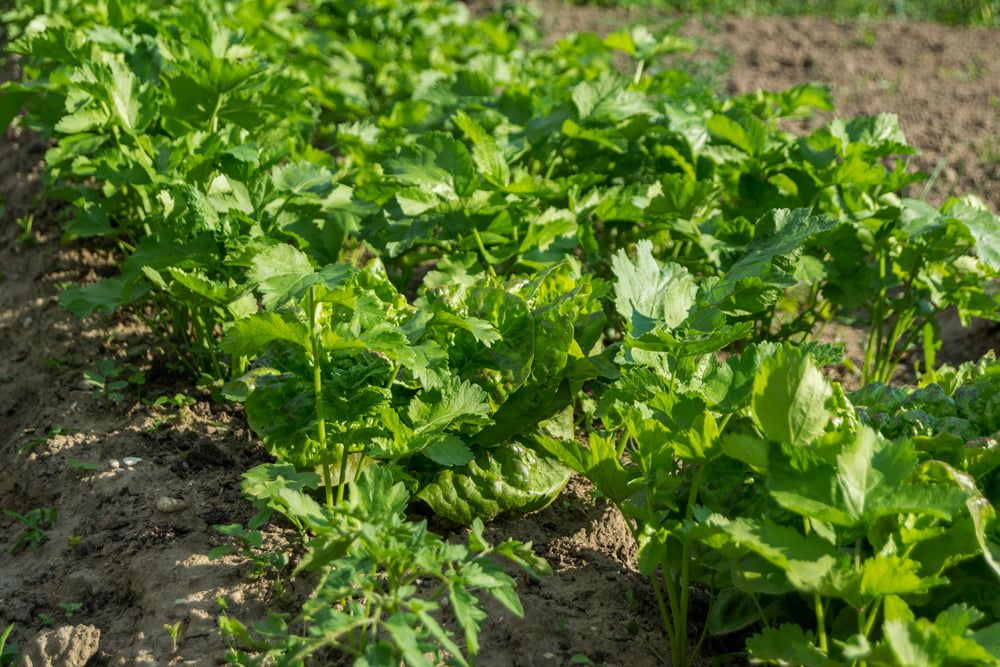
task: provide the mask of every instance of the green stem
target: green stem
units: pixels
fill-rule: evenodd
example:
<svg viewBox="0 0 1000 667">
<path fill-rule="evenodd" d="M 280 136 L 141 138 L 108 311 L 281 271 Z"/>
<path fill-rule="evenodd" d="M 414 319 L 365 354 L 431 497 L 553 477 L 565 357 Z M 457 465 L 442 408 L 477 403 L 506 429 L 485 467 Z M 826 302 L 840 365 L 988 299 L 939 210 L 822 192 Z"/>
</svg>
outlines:
<svg viewBox="0 0 1000 667">
<path fill-rule="evenodd" d="M 816 593 L 813 597 L 814 608 L 817 624 L 818 643 L 821 651 L 827 654 L 828 648 L 828 643 L 825 625 L 825 613 L 820 594 Z"/>
<path fill-rule="evenodd" d="M 496 276 L 494 269 L 488 258 L 489 257 L 484 244 L 477 228 L 473 225 L 472 230 L 473 236 L 479 252 L 483 266 L 489 276 L 494 277 Z"/>
<path fill-rule="evenodd" d="M 686 627 L 680 623 L 681 615 L 679 605 L 677 587 L 670 573 L 670 568 L 667 555 L 665 552 L 661 560 L 661 566 L 664 586 L 666 590 L 673 627 L 673 638 L 671 642 L 672 665 L 681 666 L 686 665 Z"/>
<path fill-rule="evenodd" d="M 679 614 L 677 621 L 680 630 L 678 634 L 679 652 L 686 661 L 688 650 L 687 629 L 690 592 L 691 540 L 687 539 L 683 542 L 681 562 L 680 591 Z M 705 465 L 700 465 L 692 481 L 685 513 L 685 523 L 689 523 L 693 517 L 693 510 L 705 473 Z"/>
<path fill-rule="evenodd" d="M 638 84 L 641 79 L 645 65 L 645 59 L 640 59 L 637 64 L 635 72 L 633 78 L 633 83 Z"/>
<path fill-rule="evenodd" d="M 714 585 L 715 572 L 710 576 L 709 587 L 709 600 L 706 615 L 706 621 L 703 625 L 702 629 L 691 655 L 698 656 L 702 646 L 707 637 L 709 626 L 708 618 L 711 618 L 712 611 L 716 600 L 714 593 L 715 590 Z"/>
<path fill-rule="evenodd" d="M 877 362 L 881 355 L 882 335 L 886 294 L 885 282 L 886 278 L 886 261 L 885 252 L 880 246 L 878 250 L 879 272 L 879 284 L 871 319 L 869 334 L 865 354 L 862 380 L 863 384 L 869 384 L 873 379 Z"/>
<path fill-rule="evenodd" d="M 865 636 L 868 637 L 872 631 L 880 609 L 881 602 L 883 598 L 877 598 L 873 605 L 872 609 L 870 611 L 863 631 Z"/>
<path fill-rule="evenodd" d="M 341 457 L 338 476 L 337 499 L 338 504 L 343 502 L 346 484 L 346 475 L 348 462 L 350 453 L 348 444 L 353 438 L 353 429 L 349 434 L 347 441 L 344 445 Z"/>
<path fill-rule="evenodd" d="M 932 381 L 937 378 L 934 376 L 936 363 L 936 353 L 937 337 L 934 330 L 934 322 L 929 319 L 923 323 L 922 332 L 923 342 L 924 370 L 925 374 L 929 374 Z"/>
<path fill-rule="evenodd" d="M 316 286 L 311 286 L 306 294 L 305 302 L 310 321 L 310 337 L 313 366 L 313 380 L 315 399 L 315 410 L 317 421 L 317 438 L 323 458 L 323 473 L 325 485 L 325 494 L 327 507 L 332 509 L 334 505 L 333 499 L 331 474 L 325 421 L 325 406 L 323 397 L 322 374 L 322 353 L 320 337 L 320 326 L 321 304 L 316 302 Z M 342 491 L 338 489 L 338 497 Z"/>
<path fill-rule="evenodd" d="M 763 626 L 766 628 L 770 625 L 769 619 L 764 609 L 760 603 L 758 598 L 755 594 L 751 592 L 750 596 L 757 611 L 761 618 Z"/>
<path fill-rule="evenodd" d="M 675 644 L 674 630 L 671 617 L 665 603 L 659 578 L 655 572 L 651 578 L 655 597 L 660 613 L 663 626 L 667 634 L 672 651 Z"/>
<path fill-rule="evenodd" d="M 624 453 L 626 447 L 629 440 L 629 432 L 627 427 L 623 429 L 616 447 L 616 451 L 618 459 L 620 460 Z"/>
<path fill-rule="evenodd" d="M 825 653 L 828 651 L 828 643 L 825 625 L 825 612 L 820 594 L 816 592 L 813 596 L 813 601 L 814 611 L 817 623 L 817 632 L 819 648 Z M 809 535 L 811 531 L 810 519 L 804 517 L 803 521 L 805 534 Z"/>
</svg>

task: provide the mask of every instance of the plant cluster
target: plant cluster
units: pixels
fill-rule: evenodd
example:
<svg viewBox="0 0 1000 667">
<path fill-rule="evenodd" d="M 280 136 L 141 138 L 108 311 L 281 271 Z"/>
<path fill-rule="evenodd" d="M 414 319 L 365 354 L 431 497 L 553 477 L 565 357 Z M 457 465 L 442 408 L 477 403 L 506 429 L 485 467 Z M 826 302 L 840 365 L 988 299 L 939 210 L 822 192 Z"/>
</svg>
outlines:
<svg viewBox="0 0 1000 667">
<path fill-rule="evenodd" d="M 54 0 L 43 14 L 18 1 L 4 18 L 25 79 L 1 86 L 0 125 L 15 119 L 52 141 L 45 165 L 50 195 L 67 202 L 66 239 L 100 239 L 120 252 L 120 275 L 63 291 L 60 302 L 80 317 L 129 307 L 194 379 L 245 405 L 247 421 L 277 461 L 246 473 L 244 491 L 260 510 L 248 526 L 221 527 L 262 570 L 289 566 L 287 555 L 263 553 L 260 528 L 276 511 L 300 531 L 307 549 L 295 572 L 310 572 L 318 587 L 299 613 L 247 628 L 226 615 L 222 627 L 249 653 L 233 650 L 233 662 L 293 665 L 335 649 L 362 665 L 474 660 L 483 612 L 474 591 L 487 591 L 517 614 L 513 583 L 488 556 L 499 555 L 538 575 L 546 570 L 525 544 L 487 545 L 478 522 L 503 512 L 539 510 L 555 498 L 573 470 L 585 475 L 629 520 L 678 666 L 698 653 L 708 635 L 756 631 L 746 648 L 759 661 L 787 664 L 934 664 L 1000 661 L 996 603 L 983 594 L 996 580 L 993 464 L 996 373 L 990 360 L 956 369 L 935 369 L 939 313 L 999 319 L 1000 220 L 974 195 L 934 206 L 906 194 L 924 175 L 907 170 L 909 147 L 894 115 L 835 120 L 799 137 L 781 122 L 831 108 L 828 91 L 813 85 L 727 98 L 663 59 L 693 46 L 674 35 L 633 28 L 606 36 L 574 35 L 542 49 L 528 10 L 510 5 L 479 19 L 451 0 L 298 3 L 251 0 L 172 3 Z M 816 333 L 834 319 L 868 325 L 859 392 L 849 395 L 821 371 L 843 361 L 840 348 L 818 343 Z M 467 546 L 447 543 L 402 513 L 411 498 L 447 520 L 473 526 Z M 924 387 L 911 391 L 887 386 L 920 345 Z M 110 367 L 91 373 L 87 381 L 115 401 L 133 379 Z M 706 619 L 691 615 L 694 586 L 712 600 Z M 440 623 L 445 598 L 465 641 Z"/>
</svg>

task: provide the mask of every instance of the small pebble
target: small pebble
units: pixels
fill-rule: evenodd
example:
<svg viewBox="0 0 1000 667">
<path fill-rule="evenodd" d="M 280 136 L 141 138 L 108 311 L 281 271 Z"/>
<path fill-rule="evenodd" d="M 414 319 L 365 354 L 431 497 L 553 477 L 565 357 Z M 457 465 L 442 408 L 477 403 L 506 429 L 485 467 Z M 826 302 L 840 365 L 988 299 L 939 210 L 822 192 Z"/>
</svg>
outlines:
<svg viewBox="0 0 1000 667">
<path fill-rule="evenodd" d="M 109 461 L 109 467 L 114 470 L 118 470 L 121 466 L 121 464 L 117 459 L 113 459 Z"/>
<path fill-rule="evenodd" d="M 142 461 L 142 459 L 137 457 L 127 457 L 123 459 L 124 465 L 131 467 L 136 465 Z"/>
<path fill-rule="evenodd" d="M 166 496 L 162 496 L 156 500 L 157 509 L 161 512 L 166 513 L 175 513 L 181 511 L 186 508 L 187 504 L 183 500 Z"/>
</svg>

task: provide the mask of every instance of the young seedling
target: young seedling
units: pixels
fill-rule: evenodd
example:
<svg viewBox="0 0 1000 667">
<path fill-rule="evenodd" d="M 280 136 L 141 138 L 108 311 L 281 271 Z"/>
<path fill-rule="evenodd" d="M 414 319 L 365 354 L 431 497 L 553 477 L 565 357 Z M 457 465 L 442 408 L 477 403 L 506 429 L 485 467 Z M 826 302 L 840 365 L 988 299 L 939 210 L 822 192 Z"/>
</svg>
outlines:
<svg viewBox="0 0 1000 667">
<path fill-rule="evenodd" d="M 16 555 L 26 547 L 37 547 L 48 539 L 45 529 L 51 528 L 57 519 L 58 509 L 54 507 L 45 507 L 31 510 L 23 515 L 10 510 L 4 510 L 5 515 L 21 522 L 25 527 L 14 546 L 10 551 L 11 555 Z"/>
<path fill-rule="evenodd" d="M 29 247 L 33 242 L 33 215 L 18 217 L 15 221 L 20 230 L 16 236 L 16 240 L 21 247 Z"/>
<path fill-rule="evenodd" d="M 58 606 L 63 612 L 66 621 L 70 621 L 75 614 L 83 607 L 83 603 L 69 601 L 59 602 Z"/>
<path fill-rule="evenodd" d="M 182 621 L 176 621 L 175 623 L 169 624 L 165 624 L 163 627 L 171 639 L 172 645 L 171 653 L 177 653 L 179 641 L 182 633 Z"/>
<path fill-rule="evenodd" d="M 100 396 L 116 404 L 122 402 L 125 397 L 125 392 L 130 386 L 139 387 L 145 384 L 145 376 L 142 371 L 118 366 L 112 361 L 107 359 L 101 359 L 96 364 L 95 368 L 84 372 L 84 382 L 95 389 Z"/>
<path fill-rule="evenodd" d="M 53 424 L 44 436 L 37 437 L 30 440 L 18 449 L 18 454 L 21 455 L 31 451 L 39 446 L 44 444 L 58 436 L 75 434 L 80 430 L 69 427 L 65 427 L 59 424 Z"/>
<path fill-rule="evenodd" d="M 101 466 L 74 458 L 67 459 L 67 464 L 76 470 L 78 477 L 83 477 L 88 473 L 97 471 L 101 469 Z"/>
<path fill-rule="evenodd" d="M 11 623 L 0 636 L 0 667 L 5 667 L 8 665 L 13 664 L 16 659 L 18 652 L 18 647 L 13 644 L 8 645 L 7 643 L 12 633 L 15 626 Z"/>
</svg>

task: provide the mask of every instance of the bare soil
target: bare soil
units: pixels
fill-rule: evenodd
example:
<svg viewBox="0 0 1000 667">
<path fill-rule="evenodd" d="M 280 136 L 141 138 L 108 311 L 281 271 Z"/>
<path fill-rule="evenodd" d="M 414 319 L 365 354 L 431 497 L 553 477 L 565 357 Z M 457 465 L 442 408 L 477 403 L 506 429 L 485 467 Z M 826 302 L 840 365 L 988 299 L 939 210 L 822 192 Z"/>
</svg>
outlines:
<svg viewBox="0 0 1000 667">
<path fill-rule="evenodd" d="M 210 563 L 206 553 L 223 542 L 210 526 L 247 520 L 251 510 L 239 493 L 240 473 L 265 458 L 236 407 L 211 403 L 150 357 L 147 332 L 127 315 L 77 321 L 56 303 L 59 283 L 88 281 L 115 271 L 108 251 L 59 243 L 60 207 L 43 201 L 40 163 L 46 145 L 26 133 L 12 129 L 0 144 L 0 194 L 7 202 L 0 229 L 0 508 L 22 512 L 41 507 L 58 507 L 59 516 L 42 546 L 10 555 L 23 526 L 0 515 L 0 628 L 16 621 L 15 642 L 27 648 L 51 625 L 92 624 L 101 631 L 99 650 L 89 665 L 208 665 L 222 662 L 227 647 L 217 630 L 218 598 L 226 600 L 233 615 L 247 621 L 261 617 L 265 609 L 288 609 L 291 599 L 276 594 L 269 580 L 251 578 L 249 565 L 233 557 Z M 1000 207 L 999 154 L 1000 32 L 913 24 L 841 24 L 809 19 L 726 19 L 715 26 L 690 24 L 686 30 L 711 44 L 710 54 L 732 53 L 728 85 L 732 92 L 783 87 L 812 79 L 831 84 L 840 114 L 897 112 L 910 141 L 924 150 L 917 164 L 928 171 L 942 164 L 930 195 L 934 201 L 966 190 L 980 193 L 996 208 Z M 585 482 L 575 479 L 552 507 L 528 517 L 502 519 L 489 526 L 492 538 L 530 539 L 555 568 L 555 576 L 540 583 L 525 581 L 519 590 L 527 613 L 522 621 L 493 608 L 482 638 L 481 666 L 567 665 L 578 653 L 601 665 L 635 667 L 665 663 L 667 651 L 652 598 L 635 565 L 635 548 L 621 515 L 591 496 Z M 123 404 L 113 404 L 81 383 L 82 373 L 104 357 L 148 371 L 141 398 L 183 391 L 199 399 L 191 408 L 159 410 L 142 405 L 133 392 Z M 610 30 L 641 17 L 624 12 L 551 4 L 544 8 L 549 30 Z M 996 344 L 997 330 L 982 326 L 971 333 L 949 332 L 951 357 L 970 359 Z M 15 218 L 34 214 L 32 239 L 20 244 Z M 18 452 L 55 424 L 75 430 Z M 155 507 L 162 495 L 181 499 L 186 508 L 168 515 Z M 179 620 L 183 626 L 176 652 L 164 627 Z M 286 545 L 286 533 L 275 527 L 268 537 L 275 549 Z M 58 604 L 81 603 L 69 620 Z M 143 459 L 130 467 L 123 463 L 125 456 Z M 82 471 L 70 459 L 97 467 Z"/>
</svg>

